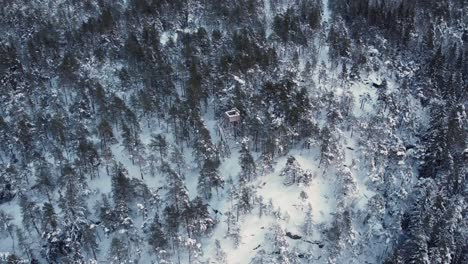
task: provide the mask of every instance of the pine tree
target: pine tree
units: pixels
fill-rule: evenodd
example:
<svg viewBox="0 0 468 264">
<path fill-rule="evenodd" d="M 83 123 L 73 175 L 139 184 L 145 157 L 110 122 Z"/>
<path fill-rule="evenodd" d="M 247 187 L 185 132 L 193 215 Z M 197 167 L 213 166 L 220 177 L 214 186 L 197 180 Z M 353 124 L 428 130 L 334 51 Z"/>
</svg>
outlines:
<svg viewBox="0 0 468 264">
<path fill-rule="evenodd" d="M 162 228 L 162 224 L 159 219 L 159 215 L 156 213 L 154 217 L 153 221 L 150 227 L 148 239 L 148 243 L 150 244 L 152 248 L 155 252 L 157 254 L 167 246 L 168 242 L 166 238 L 166 236 Z"/>
<path fill-rule="evenodd" d="M 226 263 L 227 259 L 226 253 L 224 251 L 221 246 L 221 244 L 219 240 L 217 238 L 215 241 L 215 248 L 216 252 L 215 255 L 217 263 Z"/>
<path fill-rule="evenodd" d="M 35 259 L 32 248 L 32 243 L 25 234 L 23 230 L 19 228 L 17 228 L 16 231 L 16 236 L 18 240 L 18 245 L 21 251 L 27 256 L 28 260 L 32 263 Z"/>
<path fill-rule="evenodd" d="M 42 210 L 43 211 L 42 216 L 43 216 L 42 221 L 42 228 L 43 232 L 51 232 L 58 228 L 58 218 L 53 206 L 51 203 L 44 203 Z"/>
<path fill-rule="evenodd" d="M 172 206 L 174 206 L 177 215 L 180 215 L 183 210 L 189 206 L 189 200 L 188 191 L 186 187 L 184 182 L 184 178 L 172 169 L 168 163 L 163 162 L 161 166 L 161 172 L 166 176 L 167 182 L 167 202 Z"/>
<path fill-rule="evenodd" d="M 135 34 L 133 33 L 128 36 L 128 37 L 125 44 L 125 49 L 129 57 L 129 58 L 133 60 L 131 62 L 135 63 L 137 61 L 143 59 L 144 55 L 144 52 Z"/>
<path fill-rule="evenodd" d="M 154 151 L 158 152 L 161 161 L 162 163 L 163 157 L 164 157 L 167 155 L 168 145 L 164 136 L 160 134 L 155 134 L 157 135 L 152 135 L 152 138 L 150 144 L 150 148 Z"/>
<path fill-rule="evenodd" d="M 245 183 L 241 181 L 240 183 L 239 190 L 240 191 L 238 199 L 236 206 L 237 212 L 237 218 L 238 218 L 240 214 L 245 214 L 249 213 L 253 210 L 254 206 L 254 202 L 255 192 L 253 188 Z"/>
<path fill-rule="evenodd" d="M 197 187 L 201 195 L 206 199 L 210 199 L 212 196 L 212 191 L 213 187 L 218 193 L 218 189 L 224 185 L 224 181 L 219 174 L 218 168 L 219 166 L 219 161 L 208 158 L 205 161 L 201 169 Z"/>
<path fill-rule="evenodd" d="M 181 170 L 186 166 L 185 160 L 183 154 L 179 149 L 178 147 L 174 146 L 171 149 L 171 157 L 170 161 L 176 166 L 177 170 L 178 173 L 181 174 Z"/>
<path fill-rule="evenodd" d="M 204 203 L 201 197 L 197 197 L 190 201 L 190 206 L 184 211 L 182 215 L 186 220 L 188 233 L 189 233 L 191 237 L 198 237 L 209 234 L 214 228 L 216 223 L 214 219 L 210 215 L 208 211 L 208 204 Z"/>
<path fill-rule="evenodd" d="M 96 205 L 97 210 L 96 210 L 100 220 L 105 228 L 105 233 L 109 233 L 107 232 L 112 231 L 115 229 L 114 224 L 114 222 L 116 218 L 113 211 L 111 207 L 111 205 L 108 199 L 105 195 L 102 195 L 102 202 L 98 202 Z"/>
<path fill-rule="evenodd" d="M 285 231 L 275 222 L 271 228 L 270 227 L 269 233 L 266 234 L 266 240 L 270 242 L 274 253 L 269 259 L 269 263 L 294 263 L 292 253 L 289 248 L 289 244 L 286 240 Z"/>
<path fill-rule="evenodd" d="M 348 199 L 357 192 L 357 185 L 356 181 L 353 177 L 351 170 L 347 167 L 343 167 L 338 169 L 337 175 L 342 187 L 342 189 L 340 195 L 342 194 L 344 197 L 344 199 Z"/>
<path fill-rule="evenodd" d="M 2 223 L 0 226 L 0 234 L 2 238 L 3 236 L 4 235 L 8 235 L 11 239 L 12 243 L 12 247 L 13 253 L 15 250 L 15 236 L 14 238 L 15 225 L 11 222 L 15 219 L 12 216 L 6 213 L 2 210 L 0 210 L 0 223 Z"/>
<path fill-rule="evenodd" d="M 48 199 L 51 200 L 51 194 L 54 190 L 55 188 L 55 184 L 54 179 L 51 172 L 49 168 L 51 164 L 45 161 L 38 163 L 36 170 L 36 183 L 40 191 L 47 196 Z"/>
<path fill-rule="evenodd" d="M 19 204 L 21 208 L 22 219 L 24 227 L 29 231 L 32 227 L 36 231 L 38 235 L 40 235 L 39 226 L 37 222 L 37 219 L 41 219 L 41 215 L 40 208 L 37 204 L 32 201 L 25 195 L 21 195 L 20 197 Z"/>
<path fill-rule="evenodd" d="M 249 182 L 256 176 L 256 166 L 253 158 L 249 151 L 247 144 L 245 140 L 241 142 L 240 156 L 239 158 L 241 169 L 240 179 Z"/>
<path fill-rule="evenodd" d="M 300 183 L 305 173 L 298 162 L 297 161 L 294 156 L 289 156 L 287 160 L 286 166 L 283 169 L 279 175 L 285 178 L 283 182 L 286 185 L 292 185 L 298 183 Z"/>
<path fill-rule="evenodd" d="M 97 238 L 98 238 L 97 232 L 95 224 L 89 224 L 89 223 L 83 228 L 82 235 L 82 242 L 83 248 L 88 254 L 92 254 L 92 257 L 96 262 L 98 259 L 97 255 L 99 251 L 99 246 Z M 92 259 L 89 256 L 88 259 Z"/>
<path fill-rule="evenodd" d="M 427 32 L 424 36 L 424 40 L 425 44 L 429 51 L 432 51 L 434 48 L 434 26 L 432 22 L 428 25 Z"/>
<path fill-rule="evenodd" d="M 127 263 L 131 263 L 130 254 L 128 246 L 123 240 L 117 237 L 114 237 L 111 242 L 109 251 L 108 256 L 109 254 L 109 258 L 108 258 L 110 263 L 118 263 L 122 264 Z"/>
<path fill-rule="evenodd" d="M 62 179 L 64 187 L 63 193 L 59 191 L 59 204 L 60 208 L 64 211 L 65 215 L 68 219 L 74 219 L 77 217 L 83 217 L 89 214 L 86 204 L 86 200 L 85 193 L 87 189 L 87 185 L 84 178 L 81 176 L 76 174 L 75 169 L 68 164 L 64 166 Z"/>
<path fill-rule="evenodd" d="M 425 145 L 426 145 L 425 150 L 424 161 L 421 165 L 419 169 L 419 173 L 420 177 L 427 178 L 435 178 L 440 171 L 445 167 L 449 159 L 447 150 L 448 150 L 446 134 L 447 132 L 446 116 L 447 116 L 445 107 L 442 105 L 434 105 L 431 112 L 431 127 L 423 138 Z"/>
<path fill-rule="evenodd" d="M 64 83 L 69 83 L 73 81 L 77 78 L 76 73 L 79 67 L 79 62 L 76 58 L 72 53 L 67 53 L 63 58 L 62 62 L 59 66 L 59 71 L 61 78 Z"/>
<path fill-rule="evenodd" d="M 135 161 L 143 150 L 144 146 L 141 141 L 138 134 L 137 133 L 134 129 L 130 129 L 126 124 L 123 124 L 122 129 L 122 136 L 123 140 L 122 143 L 123 145 L 130 155 L 133 164 L 135 164 Z"/>
<path fill-rule="evenodd" d="M 171 241 L 171 246 L 173 250 L 176 254 L 178 259 L 180 260 L 180 253 L 178 249 L 180 244 L 178 232 L 181 223 L 180 222 L 180 214 L 177 208 L 173 205 L 168 205 L 164 210 L 164 219 L 167 235 L 168 240 Z"/>
<path fill-rule="evenodd" d="M 128 172 L 124 169 L 122 164 L 115 164 L 114 170 L 114 174 L 112 178 L 112 192 L 114 201 L 113 220 L 117 228 L 128 229 L 133 227 L 133 221 L 130 217 L 130 211 L 129 204 L 134 198 L 134 186 L 130 180 L 127 176 Z"/>
<path fill-rule="evenodd" d="M 130 179 L 128 177 L 128 172 L 121 163 L 115 164 L 113 169 L 112 184 L 112 192 L 115 204 L 121 202 L 128 203 L 132 197 L 133 193 L 132 187 L 130 183 Z"/>
<path fill-rule="evenodd" d="M 29 120 L 27 116 L 23 115 L 22 114 L 21 118 L 18 123 L 17 130 L 17 134 L 16 134 L 21 145 L 21 149 L 22 151 L 23 157 L 26 161 L 29 160 L 32 151 L 34 147 L 33 136 L 33 126 L 31 122 Z"/>
<path fill-rule="evenodd" d="M 311 237 L 313 234 L 313 232 L 315 224 L 313 220 L 312 206 L 309 202 L 305 215 L 304 222 L 302 226 L 302 230 L 303 234 L 307 237 Z"/>
<path fill-rule="evenodd" d="M 115 139 L 112 127 L 108 121 L 107 120 L 103 118 L 100 122 L 98 126 L 98 132 L 101 139 L 101 149 L 103 149 L 109 145 L 109 144 L 113 144 L 116 143 L 116 139 Z"/>
</svg>

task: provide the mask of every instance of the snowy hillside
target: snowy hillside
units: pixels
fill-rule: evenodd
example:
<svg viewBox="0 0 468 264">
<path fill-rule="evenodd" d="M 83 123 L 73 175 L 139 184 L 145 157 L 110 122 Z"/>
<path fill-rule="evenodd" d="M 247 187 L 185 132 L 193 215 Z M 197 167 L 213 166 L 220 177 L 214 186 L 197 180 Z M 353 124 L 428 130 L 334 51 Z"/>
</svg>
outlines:
<svg viewBox="0 0 468 264">
<path fill-rule="evenodd" d="M 468 103 L 468 8 L 464 1 L 279 0 L 197 1 L 192 0 L 8 1 L 1 3 L 0 25 L 4 36 L 0 43 L 0 263 L 226 263 L 230 264 L 317 263 L 468 263 L 468 125 L 466 108 Z"/>
</svg>

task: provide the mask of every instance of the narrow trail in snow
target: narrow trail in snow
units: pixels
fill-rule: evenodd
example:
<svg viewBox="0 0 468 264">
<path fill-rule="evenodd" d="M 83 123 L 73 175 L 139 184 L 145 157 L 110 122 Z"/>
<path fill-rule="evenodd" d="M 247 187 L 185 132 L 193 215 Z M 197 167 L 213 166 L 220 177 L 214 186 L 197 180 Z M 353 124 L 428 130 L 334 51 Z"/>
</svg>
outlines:
<svg viewBox="0 0 468 264">
<path fill-rule="evenodd" d="M 327 41 L 326 42 L 327 35 L 329 31 L 331 15 L 331 12 L 329 8 L 329 0 L 322 0 L 322 35 L 320 40 L 319 38 L 319 62 L 324 62 L 328 68 L 330 64 L 329 59 L 329 47 Z"/>
<path fill-rule="evenodd" d="M 266 37 L 268 37 L 271 35 L 272 31 L 272 24 L 273 16 L 271 10 L 270 0 L 264 0 L 264 11 L 265 15 L 266 29 L 265 34 L 266 32 Z"/>
</svg>

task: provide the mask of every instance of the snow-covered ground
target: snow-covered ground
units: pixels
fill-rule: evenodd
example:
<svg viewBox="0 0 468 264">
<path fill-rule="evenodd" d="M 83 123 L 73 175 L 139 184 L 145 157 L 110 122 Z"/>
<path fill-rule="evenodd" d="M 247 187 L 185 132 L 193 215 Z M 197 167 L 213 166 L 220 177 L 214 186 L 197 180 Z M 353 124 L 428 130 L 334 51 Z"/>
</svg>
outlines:
<svg viewBox="0 0 468 264">
<path fill-rule="evenodd" d="M 266 26 L 266 36 L 268 37 L 271 35 L 272 31 L 272 26 L 274 14 L 272 13 L 271 4 L 270 0 L 263 0 L 264 5 L 264 9 Z"/>
<path fill-rule="evenodd" d="M 214 239 L 221 241 L 222 248 L 226 251 L 228 263 L 249 263 L 257 253 L 259 249 L 268 244 L 265 237 L 272 225 L 279 224 L 281 228 L 294 234 L 300 234 L 308 204 L 312 209 L 312 219 L 316 225 L 329 225 L 333 219 L 336 212 L 338 194 L 336 188 L 337 184 L 335 170 L 319 167 L 319 150 L 314 148 L 310 150 L 293 150 L 287 155 L 293 155 L 303 169 L 312 172 L 313 180 L 309 186 L 284 186 L 284 179 L 280 176 L 280 172 L 285 166 L 287 157 L 280 157 L 276 162 L 274 172 L 259 177 L 251 184 L 256 187 L 256 195 L 262 198 L 264 202 L 271 202 L 274 208 L 282 213 L 280 218 L 264 215 L 260 219 L 258 209 L 242 217 L 240 227 L 241 241 L 238 247 L 234 245 L 231 238 L 227 237 L 225 224 L 219 224 L 206 248 L 205 257 L 214 259 Z M 357 135 L 352 136 L 350 131 L 347 131 L 341 144 L 344 151 L 344 164 L 350 172 L 356 185 L 356 192 L 350 202 L 353 206 L 355 213 L 365 211 L 370 200 L 376 193 L 370 186 L 368 171 L 360 165 L 361 156 Z M 349 90 L 355 103 L 351 114 L 357 118 L 367 118 L 377 113 L 377 90 L 371 85 L 375 83 L 380 84 L 383 79 L 387 80 L 389 92 L 399 84 L 383 71 L 372 72 L 366 77 L 350 82 Z M 231 157 L 223 161 L 221 168 L 221 174 L 227 177 L 235 176 L 239 172 L 238 157 L 234 152 Z M 328 55 L 329 46 L 320 46 L 319 59 L 325 62 L 329 76 L 335 76 L 339 73 L 332 73 Z M 337 96 L 342 96 L 344 91 L 338 80 L 334 79 L 323 85 L 329 90 L 334 91 Z M 323 15 L 324 31 L 327 32 L 331 17 L 327 0 L 323 0 Z M 272 11 L 269 0 L 264 0 L 266 24 L 271 26 Z M 226 201 L 226 197 L 220 197 L 221 202 L 216 203 L 217 209 L 225 213 L 229 208 L 229 201 Z M 289 240 L 290 244 L 300 248 L 308 245 L 304 242 Z M 355 225 L 356 239 L 363 239 L 359 225 Z M 316 246 L 315 256 L 320 259 L 322 255 Z M 299 196 L 302 190 L 308 197 L 304 200 Z M 374 248 L 383 252 L 385 246 L 380 247 L 376 244 Z M 323 241 L 324 237 L 316 233 L 315 238 Z M 212 121 L 207 120 L 208 127 L 214 128 Z M 326 258 L 317 261 L 317 263 L 326 262 Z M 271 29 L 267 29 L 267 35 L 271 34 Z M 367 259 L 365 255 L 360 259 Z M 224 222 L 222 215 L 220 221 Z M 319 76 L 314 76 L 315 81 Z"/>
<path fill-rule="evenodd" d="M 227 254 L 228 259 L 228 263 L 247 263 L 254 257 L 257 252 L 258 247 L 265 244 L 265 234 L 270 231 L 269 228 L 275 223 L 279 223 L 283 229 L 293 233 L 301 233 L 301 226 L 306 213 L 308 204 L 312 206 L 314 222 L 318 224 L 329 221 L 335 206 L 333 180 L 322 177 L 322 172 L 318 167 L 318 163 L 316 153 L 312 152 L 302 153 L 298 151 L 293 154 L 303 169 L 312 171 L 315 176 L 310 186 L 300 186 L 294 185 L 285 187 L 284 182 L 284 178 L 279 175 L 280 170 L 285 166 L 287 157 L 282 157 L 278 159 L 273 173 L 258 177 L 252 184 L 257 187 L 257 196 L 262 197 L 265 203 L 272 202 L 273 207 L 281 212 L 282 216 L 279 220 L 277 218 L 267 215 L 259 217 L 259 208 L 255 209 L 251 214 L 242 217 L 240 229 L 241 231 L 241 242 L 239 246 L 235 247 L 231 240 L 226 237 L 226 233 L 225 226 L 222 224 L 217 228 L 212 237 L 211 241 L 220 240 Z M 239 169 L 238 162 L 238 155 L 234 155 L 229 159 L 224 161 L 221 167 L 221 174 L 231 176 L 237 174 Z M 223 204 L 218 204 L 218 209 L 225 213 L 229 210 L 228 201 Z M 299 195 L 303 190 L 308 196 L 307 200 L 302 200 Z M 206 252 L 207 257 L 212 256 L 213 252 Z M 214 244 L 211 246 L 207 245 L 207 249 L 214 248 Z"/>
<path fill-rule="evenodd" d="M 227 256 L 227 263 L 240 264 L 249 263 L 260 250 L 268 245 L 267 235 L 272 232 L 271 227 L 278 224 L 283 230 L 300 235 L 310 204 L 312 217 L 316 229 L 311 237 L 321 243 L 326 240 L 319 227 L 328 227 L 335 217 L 341 194 L 338 188 L 337 169 L 320 164 L 320 151 L 317 145 L 309 149 L 293 149 L 287 155 L 277 158 L 272 172 L 261 175 L 248 184 L 253 187 L 257 203 L 251 212 L 240 216 L 238 223 L 240 231 L 240 242 L 237 246 L 227 234 L 226 216 L 232 208 L 228 192 L 229 184 L 210 201 L 210 208 L 218 210 L 220 214 L 216 216 L 218 223 L 211 236 L 203 241 L 203 259 L 215 259 L 215 241 L 219 240 Z M 340 70 L 333 69 L 329 60 L 329 46 L 317 42 L 319 64 L 324 61 L 328 82 L 319 83 L 318 71 L 311 77 L 318 87 L 307 87 L 312 94 L 314 88 L 332 91 L 338 98 L 350 94 L 354 102 L 351 115 L 359 122 L 377 114 L 377 91 L 371 84 L 379 84 L 386 79 L 389 93 L 399 85 L 397 80 L 388 75 L 385 68 L 377 72 L 363 73 L 361 79 L 350 81 L 345 88 L 340 80 L 335 79 Z M 361 211 L 365 211 L 369 202 L 376 193 L 372 188 L 368 171 L 362 165 L 364 157 L 359 144 L 359 131 L 352 135 L 352 131 L 340 131 L 344 135 L 339 144 L 344 155 L 343 170 L 350 173 L 352 181 L 356 183 L 356 190 L 348 202 L 353 205 L 352 211 L 357 214 Z M 129 155 L 121 144 L 115 144 L 110 148 L 116 161 L 122 163 L 128 171 L 129 177 L 141 179 L 150 188 L 163 187 L 164 181 L 161 175 L 151 176 L 144 173 L 138 165 L 133 163 Z M 289 156 L 293 156 L 303 170 L 310 171 L 312 179 L 309 185 L 284 185 L 284 179 L 280 174 L 284 167 Z M 82 66 L 89 74 L 91 78 L 99 80 L 102 85 L 109 86 L 117 82 L 115 72 L 121 69 L 123 65 L 106 63 L 100 67 L 96 66 L 97 62 L 92 59 Z M 240 173 L 239 156 L 239 143 L 230 139 L 231 155 L 223 159 L 219 171 L 220 175 L 226 181 L 232 177 L 234 186 Z M 89 181 L 91 192 L 87 206 L 92 209 L 102 194 L 109 195 L 112 191 L 111 179 L 102 167 L 100 176 Z M 192 150 L 187 148 L 183 154 L 187 164 L 186 185 L 191 199 L 197 196 L 197 183 L 199 170 L 193 160 Z M 149 145 L 152 134 L 161 133 L 165 135 L 169 145 L 174 144 L 174 140 L 163 124 L 159 126 L 150 122 L 151 127 L 143 126 L 140 136 L 143 145 Z M 287 8 L 287 4 L 273 8 L 271 0 L 263 0 L 268 38 L 272 33 L 272 24 L 276 12 L 282 12 Z M 219 142 L 217 121 L 211 110 L 203 116 L 204 123 L 210 132 L 213 143 Z M 12 223 L 21 226 L 21 211 L 17 201 L 0 205 L 1 210 L 15 217 Z M 163 31 L 159 42 L 164 46 L 172 39 L 176 41 L 181 32 L 192 33 L 196 27 L 183 29 Z M 323 10 L 322 21 L 324 25 L 321 34 L 327 34 L 332 15 L 328 7 L 328 0 L 323 0 Z M 12 250 L 13 244 L 9 237 L 0 237 L 0 252 Z M 322 254 L 319 247 L 314 245 L 311 254 L 320 259 L 316 263 L 327 263 L 326 254 Z M 301 240 L 288 239 L 289 244 L 306 250 L 310 244 Z M 274 213 L 260 215 L 259 198 L 264 205 L 271 205 Z M 109 242 L 107 238 L 102 238 L 104 242 L 100 243 L 102 252 L 108 252 Z M 239 85 L 247 85 L 241 76 L 231 75 Z M 135 225 L 139 227 L 143 224 L 143 219 L 139 216 L 135 221 Z M 360 236 L 360 226 L 355 224 L 356 236 Z M 326 121 L 323 117 L 318 123 L 321 129 Z M 305 65 L 304 58 L 300 58 L 301 66 Z M 261 153 L 251 153 L 256 159 Z M 377 250 L 383 250 L 383 246 L 376 245 Z M 142 263 L 148 263 L 144 257 Z M 120 96 L 125 97 L 124 92 Z"/>
</svg>

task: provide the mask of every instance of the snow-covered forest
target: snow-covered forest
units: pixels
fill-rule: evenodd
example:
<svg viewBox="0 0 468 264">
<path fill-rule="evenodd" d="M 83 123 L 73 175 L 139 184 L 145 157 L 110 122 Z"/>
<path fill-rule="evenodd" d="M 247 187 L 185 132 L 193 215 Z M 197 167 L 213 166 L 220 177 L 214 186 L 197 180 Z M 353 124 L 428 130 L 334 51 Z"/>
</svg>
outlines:
<svg viewBox="0 0 468 264">
<path fill-rule="evenodd" d="M 464 0 L 147 0 L 0 0 L 0 263 L 74 263 L 243 264 L 364 263 L 468 264 L 468 1 Z"/>
</svg>

